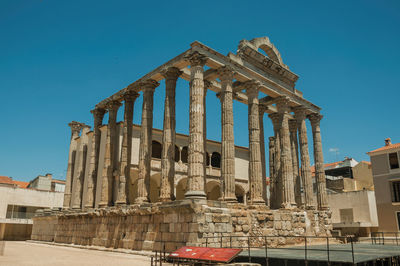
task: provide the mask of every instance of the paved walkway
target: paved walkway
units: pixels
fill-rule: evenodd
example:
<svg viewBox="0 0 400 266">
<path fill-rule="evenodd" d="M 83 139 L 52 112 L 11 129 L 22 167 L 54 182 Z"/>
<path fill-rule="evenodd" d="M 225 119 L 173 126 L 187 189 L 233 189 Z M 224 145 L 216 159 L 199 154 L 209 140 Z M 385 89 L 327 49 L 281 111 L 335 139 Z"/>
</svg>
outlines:
<svg viewBox="0 0 400 266">
<path fill-rule="evenodd" d="M 6 241 L 3 257 L 0 254 L 0 265 L 4 266 L 13 265 L 38 265 L 42 266 L 66 265 L 70 266 L 85 265 L 105 265 L 109 266 L 130 265 L 130 266 L 137 265 L 151 265 L 151 258 L 145 256 L 112 252 L 82 249 L 78 248 L 58 246 L 45 244 L 20 241 Z"/>
</svg>

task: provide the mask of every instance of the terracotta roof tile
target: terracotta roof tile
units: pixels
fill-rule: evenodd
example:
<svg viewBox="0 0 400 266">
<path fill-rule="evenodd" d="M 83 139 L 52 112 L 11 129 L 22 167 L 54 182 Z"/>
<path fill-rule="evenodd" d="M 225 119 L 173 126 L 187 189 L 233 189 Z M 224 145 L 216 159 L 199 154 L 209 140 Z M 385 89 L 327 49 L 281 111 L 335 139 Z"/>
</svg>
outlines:
<svg viewBox="0 0 400 266">
<path fill-rule="evenodd" d="M 400 143 L 395 143 L 397 144 L 392 144 L 385 146 L 382 147 L 366 153 L 370 154 L 368 153 L 373 153 L 381 151 L 393 149 L 398 148 L 400 148 Z"/>
<path fill-rule="evenodd" d="M 0 183 L 5 184 L 14 184 L 12 179 L 10 177 L 4 176 L 0 176 Z"/>
<path fill-rule="evenodd" d="M 14 181 L 12 182 L 18 186 L 18 187 L 23 188 L 27 188 L 29 184 L 29 182 L 19 181 Z"/>
</svg>

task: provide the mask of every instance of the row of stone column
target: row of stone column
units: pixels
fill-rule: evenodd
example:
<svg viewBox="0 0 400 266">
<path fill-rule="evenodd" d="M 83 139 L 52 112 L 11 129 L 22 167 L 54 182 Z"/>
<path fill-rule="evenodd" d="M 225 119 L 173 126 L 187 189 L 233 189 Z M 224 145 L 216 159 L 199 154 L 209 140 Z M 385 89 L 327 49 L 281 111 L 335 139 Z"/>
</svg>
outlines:
<svg viewBox="0 0 400 266">
<path fill-rule="evenodd" d="M 269 115 L 273 123 L 274 131 L 274 137 L 270 137 L 269 142 L 270 172 L 270 187 L 271 195 L 270 197 L 271 207 L 276 208 L 291 208 L 295 206 L 304 207 L 307 209 L 327 209 L 328 207 L 322 149 L 320 130 L 320 121 L 322 116 L 318 114 L 313 114 L 307 115 L 307 110 L 302 107 L 294 108 L 294 119 L 289 119 L 290 108 L 287 98 L 282 97 L 276 100 L 276 104 L 278 112 Z M 309 118 L 312 128 L 314 147 L 315 173 L 317 188 L 317 206 L 315 206 L 313 188 L 313 184 L 310 166 L 307 135 L 306 118 Z M 300 161 L 299 158 L 299 145 L 300 147 Z M 303 194 L 301 191 L 303 187 Z"/>
<path fill-rule="evenodd" d="M 86 201 L 83 207 L 94 208 L 99 162 L 100 130 L 105 112 L 109 113 L 105 150 L 104 163 L 101 179 L 101 189 L 99 207 L 114 205 L 148 202 L 150 190 L 151 153 L 153 114 L 153 100 L 154 90 L 160 84 L 153 80 L 148 80 L 140 84 L 143 94 L 142 117 L 139 153 L 139 174 L 137 184 L 137 196 L 134 202 L 129 202 L 130 169 L 132 142 L 132 127 L 134 102 L 139 95 L 136 91 L 127 91 L 123 97 L 125 104 L 123 135 L 120 162 L 117 164 L 116 152 L 117 134 L 116 119 L 118 110 L 121 105 L 120 101 L 111 101 L 103 108 L 97 108 L 92 111 L 94 118 L 94 129 L 92 138 Z M 286 98 L 277 101 L 278 113 L 270 115 L 274 125 L 275 137 L 270 143 L 270 162 L 272 206 L 280 201 L 281 207 L 288 208 L 300 204 L 301 196 L 294 193 L 294 189 L 300 193 L 300 179 L 297 154 L 293 152 L 297 149 L 297 134 L 289 133 L 289 106 Z M 188 149 L 188 187 L 185 198 L 206 199 L 205 186 L 205 152 L 206 134 L 205 97 L 210 82 L 204 80 L 204 66 L 208 58 L 195 52 L 185 58 L 190 64 L 189 144 Z M 249 163 L 249 204 L 263 204 L 267 203 L 266 194 L 265 159 L 263 124 L 264 107 L 259 105 L 258 98 L 260 83 L 251 80 L 242 84 L 248 97 Z M 234 71 L 228 67 L 221 67 L 217 72 L 221 81 L 221 90 L 218 96 L 221 102 L 221 127 L 222 133 L 221 148 L 221 200 L 235 203 L 235 153 L 233 123 L 233 104 L 234 92 L 233 87 Z M 163 132 L 163 146 L 161 162 L 161 178 L 160 201 L 169 201 L 174 199 L 173 191 L 175 171 L 174 153 L 175 141 L 175 94 L 177 78 L 183 73 L 174 66 L 162 72 L 165 79 L 166 89 Z M 298 122 L 301 157 L 301 176 L 305 187 L 311 179 L 305 124 Z M 64 207 L 72 206 L 77 209 L 82 200 L 82 192 L 76 193 L 71 205 L 71 181 L 74 176 L 73 152 L 76 148 L 71 142 Z M 320 145 L 319 124 L 313 127 L 317 180 L 324 181 L 323 168 L 321 174 L 322 149 Z M 77 136 L 75 128 L 81 126 L 72 125 L 72 139 Z M 318 199 L 323 207 L 326 196 Z M 306 187 L 307 194 L 306 198 L 311 195 Z M 326 190 L 320 185 L 319 191 Z"/>
</svg>

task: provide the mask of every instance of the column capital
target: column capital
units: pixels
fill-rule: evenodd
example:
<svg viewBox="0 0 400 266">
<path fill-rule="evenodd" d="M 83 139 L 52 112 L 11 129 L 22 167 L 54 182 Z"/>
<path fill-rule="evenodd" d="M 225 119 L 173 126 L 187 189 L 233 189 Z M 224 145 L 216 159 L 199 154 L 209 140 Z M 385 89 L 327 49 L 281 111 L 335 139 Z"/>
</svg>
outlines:
<svg viewBox="0 0 400 266">
<path fill-rule="evenodd" d="M 259 88 L 261 85 L 262 84 L 258 81 L 254 80 L 249 80 L 247 81 L 246 81 L 241 84 L 246 91 L 248 97 L 258 97 Z"/>
<path fill-rule="evenodd" d="M 320 123 L 320 120 L 324 117 L 320 114 L 314 113 L 315 114 L 310 114 L 308 117 L 310 121 L 312 126 L 316 125 Z"/>
<path fill-rule="evenodd" d="M 193 67 L 194 66 L 204 66 L 206 63 L 208 58 L 202 54 L 198 53 L 200 52 L 194 51 L 196 52 L 189 53 L 189 54 L 185 56 L 185 59 L 191 63 L 189 64 Z"/>
<path fill-rule="evenodd" d="M 275 112 L 276 113 L 272 113 L 268 115 L 268 116 L 272 121 L 274 127 L 278 127 L 279 125 L 279 123 L 281 119 L 281 117 L 279 113 Z"/>
<path fill-rule="evenodd" d="M 110 112 L 117 111 L 120 106 L 123 105 L 118 101 L 114 100 L 109 102 L 106 104 L 106 109 Z"/>
<path fill-rule="evenodd" d="M 179 69 L 175 67 L 169 67 L 163 70 L 162 70 L 160 74 L 167 80 L 177 80 L 179 77 L 183 72 Z"/>
<path fill-rule="evenodd" d="M 280 97 L 275 98 L 275 102 L 279 113 L 286 113 L 290 111 L 290 107 L 289 105 L 290 101 L 288 97 L 284 96 L 280 96 Z"/>
<path fill-rule="evenodd" d="M 293 107 L 293 111 L 295 115 L 296 120 L 299 122 L 301 122 L 301 121 L 306 119 L 308 111 L 309 110 L 305 107 L 303 106 L 299 106 L 294 108 Z"/>
<path fill-rule="evenodd" d="M 68 125 L 71 129 L 72 135 L 79 135 L 80 132 L 85 124 L 75 121 L 73 121 L 68 124 Z"/>
<path fill-rule="evenodd" d="M 128 90 L 128 91 L 124 93 L 123 98 L 125 102 L 133 102 L 138 96 L 139 98 L 139 93 L 135 91 L 131 90 Z"/>
<path fill-rule="evenodd" d="M 217 69 L 217 73 L 222 83 L 223 82 L 232 82 L 233 78 L 233 77 L 235 73 L 231 67 L 227 66 L 223 66 Z"/>
<path fill-rule="evenodd" d="M 96 119 L 96 117 L 98 118 L 102 118 L 107 111 L 107 110 L 101 107 L 95 107 L 94 109 L 90 111 L 93 115 Z"/>
<path fill-rule="evenodd" d="M 158 87 L 160 84 L 156 81 L 152 79 L 147 79 L 149 80 L 146 80 L 140 83 L 141 88 L 142 86 L 143 91 L 154 91 L 156 87 Z"/>
<path fill-rule="evenodd" d="M 297 122 L 298 121 L 294 119 L 290 119 L 289 122 L 289 131 L 293 133 L 296 133 L 298 128 Z"/>
<path fill-rule="evenodd" d="M 275 137 L 271 136 L 270 135 L 269 140 L 270 142 L 275 141 Z"/>
</svg>

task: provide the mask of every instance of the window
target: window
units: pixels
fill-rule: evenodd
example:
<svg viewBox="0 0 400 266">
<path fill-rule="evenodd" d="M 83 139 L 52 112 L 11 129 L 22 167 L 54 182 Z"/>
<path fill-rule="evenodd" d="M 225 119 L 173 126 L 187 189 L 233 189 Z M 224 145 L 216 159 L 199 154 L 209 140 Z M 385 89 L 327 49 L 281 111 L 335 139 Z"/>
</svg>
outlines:
<svg viewBox="0 0 400 266">
<path fill-rule="evenodd" d="M 399 232 L 400 230 L 400 212 L 396 212 L 398 227 Z"/>
<path fill-rule="evenodd" d="M 353 214 L 353 209 L 351 208 L 347 209 L 339 209 L 340 215 L 340 219 L 341 223 L 352 223 L 354 221 Z"/>
<path fill-rule="evenodd" d="M 217 152 L 213 152 L 211 158 L 211 166 L 216 168 L 220 168 L 221 164 L 221 155 Z"/>
<path fill-rule="evenodd" d="M 157 141 L 152 141 L 152 158 L 156 158 L 161 159 L 162 149 L 162 144 Z"/>
<path fill-rule="evenodd" d="M 393 153 L 390 153 L 389 155 L 389 159 L 390 169 L 397 169 L 399 168 L 399 164 L 397 152 Z"/>
<path fill-rule="evenodd" d="M 393 181 L 395 182 L 391 182 L 392 186 L 392 202 L 400 202 L 400 181 Z"/>
</svg>

